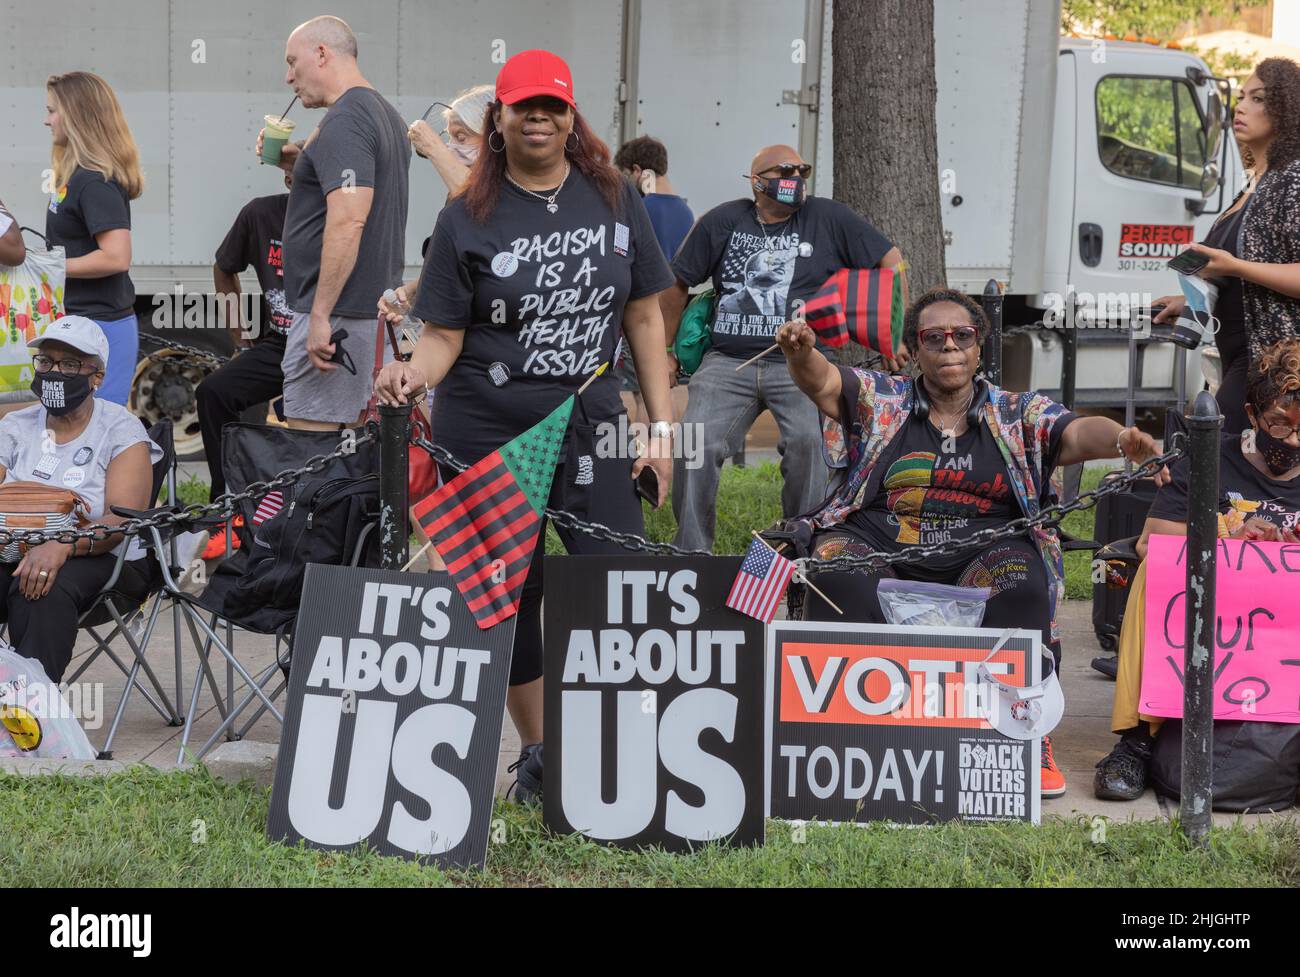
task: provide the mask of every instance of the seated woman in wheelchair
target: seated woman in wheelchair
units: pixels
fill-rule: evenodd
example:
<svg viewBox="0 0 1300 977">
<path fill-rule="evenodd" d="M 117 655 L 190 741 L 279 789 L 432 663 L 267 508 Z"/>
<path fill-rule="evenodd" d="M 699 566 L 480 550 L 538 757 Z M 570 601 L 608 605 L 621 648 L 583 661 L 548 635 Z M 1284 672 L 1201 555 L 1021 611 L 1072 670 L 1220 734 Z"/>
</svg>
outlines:
<svg viewBox="0 0 1300 977">
<path fill-rule="evenodd" d="M 1251 427 L 1240 434 L 1223 433 L 1219 449 L 1219 537 L 1300 543 L 1300 339 L 1286 339 L 1271 347 L 1250 369 L 1246 383 L 1246 415 Z M 1135 549 L 1142 561 L 1133 577 L 1118 644 L 1119 659 L 1112 713 L 1112 730 L 1122 738 L 1112 751 L 1098 763 L 1093 789 L 1098 799 L 1133 800 L 1145 793 L 1155 734 L 1164 720 L 1138 713 L 1145 625 L 1146 555 L 1151 534 L 1186 536 L 1189 462 L 1185 456 L 1173 465 L 1172 480 L 1157 492 Z"/>
<path fill-rule="evenodd" d="M 813 557 L 825 559 L 962 541 L 978 531 L 998 528 L 1015 519 L 1037 514 L 1051 493 L 1050 477 L 1055 467 L 1123 455 L 1140 464 L 1157 454 L 1151 437 L 1103 417 L 1082 418 L 1040 394 L 1005 391 L 976 376 L 989 325 L 980 306 L 956 289 L 933 289 L 916 300 L 905 316 L 903 340 L 922 375 L 914 378 L 833 365 L 815 348 L 815 332 L 803 322 L 787 322 L 776 333 L 793 378 L 824 415 L 824 448 L 829 465 L 847 470 L 831 498 L 811 516 Z M 845 612 L 843 618 L 811 591 L 805 606 L 805 619 L 884 623 L 876 586 L 883 576 L 990 589 L 983 626 L 1040 628 L 1044 645 L 1058 657 L 1055 615 L 1064 587 L 1063 556 L 1054 530 L 1036 529 L 1019 536 L 875 572 L 820 573 L 811 581 Z M 1064 793 L 1064 781 L 1044 741 L 1042 791 L 1049 796 Z"/>
<path fill-rule="evenodd" d="M 104 380 L 109 344 L 99 325 L 82 316 L 65 316 L 51 324 L 43 335 L 27 343 L 34 348 L 32 389 L 41 401 L 0 418 L 0 482 L 21 482 L 75 491 L 87 502 L 90 523 L 112 525 L 124 521 L 110 511 L 113 505 L 142 510 L 152 505 L 153 464 L 164 456 L 161 448 L 151 441 L 139 419 L 122 406 L 93 396 Z M 0 620 L 7 624 L 8 640 L 21 655 L 40 661 L 51 680 L 59 683 L 70 660 L 76 638 L 79 619 L 112 576 L 120 547 L 131 545 L 117 535 L 103 540 L 79 540 L 73 544 L 50 541 L 30 546 L 11 541 L 0 553 Z M 143 598 L 147 591 L 147 574 L 128 558 L 113 590 Z"/>
</svg>

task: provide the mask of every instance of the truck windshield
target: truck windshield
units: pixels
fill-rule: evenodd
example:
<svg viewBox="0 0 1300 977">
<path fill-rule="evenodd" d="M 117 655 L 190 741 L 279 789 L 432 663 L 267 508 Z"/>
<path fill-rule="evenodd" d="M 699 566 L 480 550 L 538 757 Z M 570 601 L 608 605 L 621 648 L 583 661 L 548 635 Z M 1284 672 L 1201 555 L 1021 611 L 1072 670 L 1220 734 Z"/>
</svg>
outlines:
<svg viewBox="0 0 1300 977">
<path fill-rule="evenodd" d="M 1206 138 L 1202 113 L 1190 85 L 1177 78 L 1111 75 L 1101 79 L 1096 90 L 1096 108 L 1099 154 L 1106 169 L 1123 177 L 1174 186 L 1199 188 L 1206 157 Z"/>
</svg>

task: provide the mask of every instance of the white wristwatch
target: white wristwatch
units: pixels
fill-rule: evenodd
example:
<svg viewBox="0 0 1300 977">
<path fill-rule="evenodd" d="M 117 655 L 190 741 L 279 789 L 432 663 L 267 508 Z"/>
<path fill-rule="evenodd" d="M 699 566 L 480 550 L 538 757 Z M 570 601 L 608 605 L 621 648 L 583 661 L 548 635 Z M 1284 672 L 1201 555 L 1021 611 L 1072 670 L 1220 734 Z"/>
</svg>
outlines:
<svg viewBox="0 0 1300 977">
<path fill-rule="evenodd" d="M 671 423 L 664 421 L 655 421 L 650 424 L 648 430 L 650 439 L 655 439 L 670 438 L 673 432 Z"/>
</svg>

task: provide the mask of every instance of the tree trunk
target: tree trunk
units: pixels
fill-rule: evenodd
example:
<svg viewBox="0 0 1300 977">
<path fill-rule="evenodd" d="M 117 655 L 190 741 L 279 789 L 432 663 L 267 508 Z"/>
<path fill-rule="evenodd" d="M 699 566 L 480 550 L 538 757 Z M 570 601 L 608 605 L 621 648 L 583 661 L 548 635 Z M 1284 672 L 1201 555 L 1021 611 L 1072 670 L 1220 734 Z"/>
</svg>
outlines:
<svg viewBox="0 0 1300 977">
<path fill-rule="evenodd" d="M 935 72 L 933 0 L 835 0 L 832 43 L 834 197 L 865 217 L 898 247 L 906 261 L 910 297 L 946 282 L 937 155 L 936 116 L 937 85 Z"/>
</svg>

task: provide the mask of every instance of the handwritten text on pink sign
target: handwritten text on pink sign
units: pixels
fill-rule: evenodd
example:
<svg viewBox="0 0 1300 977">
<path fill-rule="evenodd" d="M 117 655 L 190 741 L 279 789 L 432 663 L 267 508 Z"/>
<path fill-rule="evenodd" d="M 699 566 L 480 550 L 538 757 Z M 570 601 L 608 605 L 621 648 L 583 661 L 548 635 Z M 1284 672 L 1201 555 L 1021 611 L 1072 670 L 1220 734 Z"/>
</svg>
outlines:
<svg viewBox="0 0 1300 977">
<path fill-rule="evenodd" d="M 1300 544 L 1220 539 L 1217 545 L 1214 712 L 1215 719 L 1300 723 Z M 1182 716 L 1186 602 L 1186 538 L 1153 534 L 1147 559 L 1146 621 L 1140 708 L 1144 714 L 1169 717 Z"/>
</svg>

